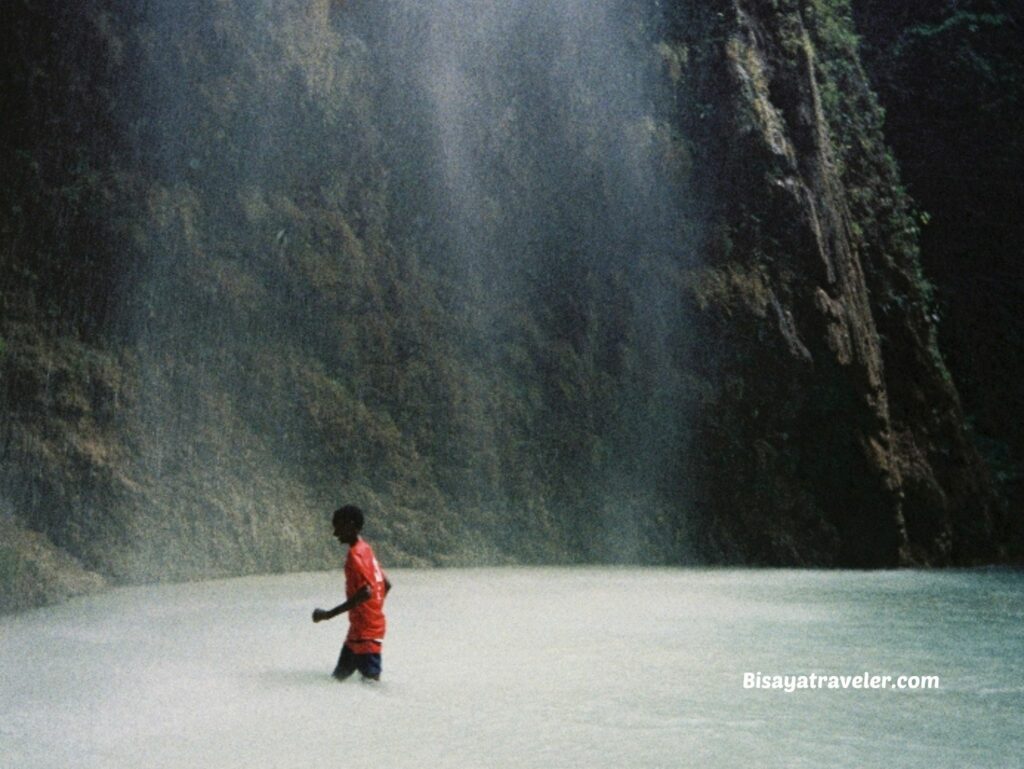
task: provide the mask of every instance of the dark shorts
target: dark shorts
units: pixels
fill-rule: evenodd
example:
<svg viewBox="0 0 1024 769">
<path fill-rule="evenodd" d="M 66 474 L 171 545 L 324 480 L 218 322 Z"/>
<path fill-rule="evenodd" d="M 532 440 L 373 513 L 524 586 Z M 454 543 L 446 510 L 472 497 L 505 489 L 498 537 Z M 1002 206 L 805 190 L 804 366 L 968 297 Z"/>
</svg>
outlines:
<svg viewBox="0 0 1024 769">
<path fill-rule="evenodd" d="M 341 681 L 351 676 L 357 669 L 364 678 L 379 679 L 382 670 L 381 653 L 356 654 L 349 648 L 347 644 L 343 644 L 337 665 L 333 673 L 334 677 Z"/>
</svg>

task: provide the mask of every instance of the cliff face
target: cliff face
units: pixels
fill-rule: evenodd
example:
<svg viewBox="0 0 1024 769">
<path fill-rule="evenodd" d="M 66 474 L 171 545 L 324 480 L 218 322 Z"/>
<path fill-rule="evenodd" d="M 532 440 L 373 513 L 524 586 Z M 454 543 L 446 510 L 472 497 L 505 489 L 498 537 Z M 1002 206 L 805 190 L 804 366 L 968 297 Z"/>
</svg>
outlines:
<svg viewBox="0 0 1024 769">
<path fill-rule="evenodd" d="M 1016 213 L 1024 193 L 1024 142 L 1017 127 L 1024 122 L 1024 63 L 1020 55 L 1020 33 L 1024 12 L 1019 3 L 998 0 L 974 0 L 952 4 L 909 2 L 895 6 L 870 0 L 853 2 L 865 64 L 886 114 L 886 132 L 910 192 L 926 215 L 921 235 L 921 262 L 935 289 L 940 344 L 963 400 L 964 411 L 1007 507 L 1018 553 L 1022 536 L 1021 511 L 1024 507 L 1024 435 L 1019 428 L 1024 416 L 1024 390 L 1019 386 L 1024 350 L 1018 342 L 1022 331 L 1019 307 L 1024 275 L 1019 266 L 1019 245 L 1024 235 L 1024 223 Z"/>
<path fill-rule="evenodd" d="M 31 529 L 93 570 L 123 581 L 318 567 L 332 563 L 324 514 L 343 498 L 367 506 L 384 558 L 403 563 L 587 560 L 875 566 L 902 563 L 963 563 L 998 557 L 999 533 L 983 468 L 965 437 L 957 395 L 936 349 L 930 303 L 918 262 L 915 221 L 882 138 L 880 113 L 860 68 L 844 4 L 820 2 L 673 3 L 660 20 L 639 3 L 613 4 L 605 15 L 529 2 L 500 11 L 481 1 L 458 41 L 430 20 L 448 4 L 275 3 L 256 16 L 230 3 L 135 11 L 98 0 L 73 7 L 23 0 L 7 32 L 17 62 L 4 96 L 23 119 L 5 128 L 5 165 L 14 171 L 3 199 L 3 492 L 17 530 Z M 14 574 L 28 549 L 4 555 Z"/>
<path fill-rule="evenodd" d="M 997 555 L 993 502 L 981 461 L 965 436 L 957 394 L 937 350 L 932 312 L 916 249 L 917 227 L 881 134 L 881 114 L 856 57 L 855 39 L 843 3 L 722 3 L 713 22 L 701 24 L 698 15 L 680 17 L 679 42 L 698 51 L 686 103 L 711 104 L 709 111 L 686 124 L 705 149 L 697 184 L 715 186 L 707 244 L 708 264 L 698 296 L 704 307 L 702 336 L 725 340 L 705 362 L 718 397 L 704 414 L 701 443 L 708 481 L 701 507 L 713 511 L 704 533 L 711 548 L 743 561 L 752 555 L 770 563 L 813 562 L 858 565 L 964 562 Z"/>
</svg>

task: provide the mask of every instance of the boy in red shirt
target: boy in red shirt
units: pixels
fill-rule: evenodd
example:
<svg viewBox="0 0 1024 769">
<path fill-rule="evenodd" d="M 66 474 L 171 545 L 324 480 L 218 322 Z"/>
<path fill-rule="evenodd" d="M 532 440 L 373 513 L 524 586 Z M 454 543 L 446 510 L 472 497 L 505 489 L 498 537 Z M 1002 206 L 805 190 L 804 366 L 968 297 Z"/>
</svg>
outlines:
<svg viewBox="0 0 1024 769">
<path fill-rule="evenodd" d="M 335 538 L 349 547 L 344 569 L 346 580 L 346 601 L 332 610 L 314 609 L 313 622 L 328 620 L 347 611 L 350 619 L 350 628 L 333 675 L 339 680 L 345 680 L 357 669 L 365 679 L 379 680 L 381 672 L 381 647 L 386 627 L 382 604 L 392 585 L 382 571 L 370 546 L 359 535 L 364 523 L 364 514 L 355 505 L 347 505 L 334 512 L 332 521 Z"/>
</svg>

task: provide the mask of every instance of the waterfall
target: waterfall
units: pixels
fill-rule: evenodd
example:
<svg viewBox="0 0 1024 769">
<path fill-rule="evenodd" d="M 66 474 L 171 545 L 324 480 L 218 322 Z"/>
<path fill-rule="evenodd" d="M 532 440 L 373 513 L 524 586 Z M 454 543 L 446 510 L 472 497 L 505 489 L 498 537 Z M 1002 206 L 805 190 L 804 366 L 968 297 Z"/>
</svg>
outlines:
<svg viewBox="0 0 1024 769">
<path fill-rule="evenodd" d="M 104 87 L 94 95 L 84 184 L 100 184 L 78 219 L 98 222 L 94 243 L 69 245 L 69 260 L 83 248 L 100 247 L 105 271 L 90 273 L 82 296 L 105 295 L 104 341 L 112 358 L 102 387 L 117 395 L 117 408 L 103 414 L 103 447 L 73 471 L 89 478 L 89 498 L 76 502 L 73 479 L 47 504 L 88 525 L 44 527 L 99 569 L 123 579 L 181 578 L 329 565 L 334 551 L 322 539 L 322 513 L 346 499 L 368 508 L 389 562 L 475 563 L 501 561 L 676 561 L 687 557 L 687 423 L 694 395 L 687 368 L 691 340 L 682 300 L 684 274 L 692 265 L 694 219 L 684 192 L 688 148 L 678 130 L 660 6 L 656 0 L 493 1 L 489 0 L 264 0 L 252 3 L 183 1 L 110 8 L 91 2 L 80 8 L 79 47 L 92 52 Z"/>
<path fill-rule="evenodd" d="M 625 561 L 647 556 L 657 514 L 678 520 L 682 504 L 687 330 L 681 302 L 680 273 L 692 263 L 685 201 L 681 192 L 682 141 L 672 126 L 672 105 L 659 38 L 662 24 L 658 2 L 617 1 L 409 1 L 352 6 L 383 77 L 389 160 L 408 243 L 452 280 L 447 333 L 466 347 L 468 360 L 485 359 L 492 368 L 480 377 L 479 387 L 517 391 L 545 382 L 548 425 L 532 419 L 521 430 L 539 441 L 555 466 L 568 467 L 561 483 L 566 499 L 588 509 L 574 527 L 577 551 Z M 508 347 L 525 344 L 532 333 L 552 342 L 546 349 L 508 366 Z M 488 437 L 501 428 L 476 426 Z M 497 408 L 490 419 L 508 418 Z"/>
</svg>

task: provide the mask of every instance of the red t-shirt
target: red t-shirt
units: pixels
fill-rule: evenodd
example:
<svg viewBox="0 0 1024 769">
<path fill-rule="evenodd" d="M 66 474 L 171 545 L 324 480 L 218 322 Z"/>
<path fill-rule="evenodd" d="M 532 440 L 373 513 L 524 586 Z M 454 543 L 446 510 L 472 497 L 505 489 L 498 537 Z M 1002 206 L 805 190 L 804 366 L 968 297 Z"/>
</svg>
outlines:
<svg viewBox="0 0 1024 769">
<path fill-rule="evenodd" d="M 385 596 L 385 577 L 369 544 L 359 537 L 356 543 L 350 546 L 344 568 L 346 580 L 346 597 L 350 598 L 365 585 L 369 585 L 371 592 L 370 599 L 349 611 L 350 628 L 345 642 L 355 654 L 380 653 L 386 627 L 383 605 Z"/>
</svg>

